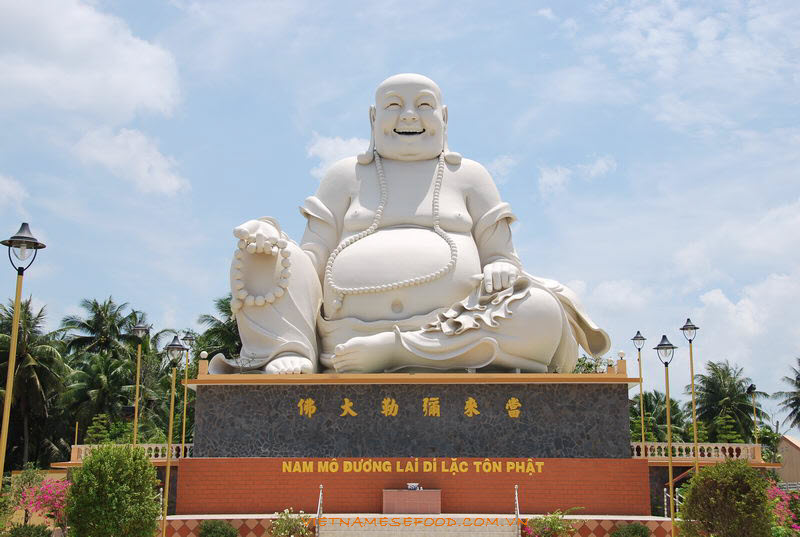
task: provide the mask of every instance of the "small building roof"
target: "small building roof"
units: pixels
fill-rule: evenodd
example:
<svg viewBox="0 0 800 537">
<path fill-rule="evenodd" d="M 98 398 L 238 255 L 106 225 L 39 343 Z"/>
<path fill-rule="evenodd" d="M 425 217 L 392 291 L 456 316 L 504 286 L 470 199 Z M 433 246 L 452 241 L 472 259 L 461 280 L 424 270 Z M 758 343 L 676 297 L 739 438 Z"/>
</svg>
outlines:
<svg viewBox="0 0 800 537">
<path fill-rule="evenodd" d="M 800 450 L 800 440 L 796 438 L 791 437 L 787 435 L 783 435 L 781 439 L 786 441 L 795 448 L 799 450 Z"/>
</svg>

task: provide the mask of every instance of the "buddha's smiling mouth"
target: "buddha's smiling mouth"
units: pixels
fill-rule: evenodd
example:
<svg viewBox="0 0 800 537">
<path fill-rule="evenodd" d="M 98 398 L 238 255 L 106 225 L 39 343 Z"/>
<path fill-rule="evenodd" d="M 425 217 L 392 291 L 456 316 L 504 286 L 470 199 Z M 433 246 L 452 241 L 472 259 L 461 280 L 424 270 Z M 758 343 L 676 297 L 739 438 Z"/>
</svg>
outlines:
<svg viewBox="0 0 800 537">
<path fill-rule="evenodd" d="M 393 132 L 399 135 L 405 136 L 409 136 L 420 135 L 426 132 L 424 128 L 423 129 L 417 130 L 403 130 L 393 129 Z"/>
</svg>

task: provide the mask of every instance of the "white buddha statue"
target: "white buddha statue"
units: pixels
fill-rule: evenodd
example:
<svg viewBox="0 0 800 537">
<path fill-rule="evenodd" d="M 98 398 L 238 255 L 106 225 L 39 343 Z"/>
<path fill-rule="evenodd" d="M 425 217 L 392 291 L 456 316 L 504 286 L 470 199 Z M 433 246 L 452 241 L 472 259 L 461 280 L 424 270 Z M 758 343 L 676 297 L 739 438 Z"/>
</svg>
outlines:
<svg viewBox="0 0 800 537">
<path fill-rule="evenodd" d="M 249 221 L 233 230 L 239 241 L 231 271 L 232 303 L 243 345 L 238 361 L 215 355 L 209 366 L 209 373 L 239 372 L 243 369 L 267 373 L 378 372 L 413 370 L 466 370 L 487 366 L 532 372 L 571 372 L 578 357 L 578 344 L 593 356 L 607 352 L 610 338 L 585 315 L 572 291 L 556 282 L 525 274 L 513 247 L 510 226 L 515 218 L 483 166 L 448 150 L 446 132 L 448 112 L 436 83 L 420 74 L 399 74 L 380 83 L 369 114 L 372 131 L 371 143 L 367 153 L 337 162 L 327 172 L 315 195 L 306 199 L 301 211 L 309 223 L 299 246 L 283 234 L 277 221 L 268 217 Z"/>
</svg>

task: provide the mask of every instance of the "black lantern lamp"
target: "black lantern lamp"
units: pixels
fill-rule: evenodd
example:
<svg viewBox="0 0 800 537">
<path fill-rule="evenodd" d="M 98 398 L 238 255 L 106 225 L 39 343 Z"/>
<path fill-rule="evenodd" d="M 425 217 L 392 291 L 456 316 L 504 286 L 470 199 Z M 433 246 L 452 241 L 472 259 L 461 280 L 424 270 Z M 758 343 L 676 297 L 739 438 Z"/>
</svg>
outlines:
<svg viewBox="0 0 800 537">
<path fill-rule="evenodd" d="M 691 319 L 687 318 L 686 322 L 680 329 L 687 340 L 690 344 L 694 339 L 696 335 L 696 331 L 700 329 L 692 323 Z"/>
<path fill-rule="evenodd" d="M 190 332 L 186 331 L 181 339 L 190 350 L 193 346 L 196 339 L 194 335 Z"/>
<path fill-rule="evenodd" d="M 142 339 L 148 334 L 151 327 L 143 323 L 139 323 L 133 327 L 132 332 L 137 338 Z"/>
<path fill-rule="evenodd" d="M 666 335 L 663 335 L 660 343 L 653 349 L 657 351 L 657 353 L 660 361 L 667 367 L 672 360 L 674 355 L 674 351 L 677 347 L 671 344 L 668 339 Z"/>
<path fill-rule="evenodd" d="M 187 348 L 181 342 L 176 334 L 173 339 L 165 348 L 171 361 L 175 362 L 175 361 L 179 360 L 183 352 L 187 350 Z"/>
<path fill-rule="evenodd" d="M 638 330 L 636 334 L 632 339 L 634 346 L 638 349 L 636 350 L 641 350 L 643 347 L 646 340 L 639 331 Z"/>
<path fill-rule="evenodd" d="M 8 257 L 13 267 L 17 270 L 18 274 L 22 274 L 26 269 L 30 267 L 36 257 L 38 250 L 46 247 L 44 243 L 39 242 L 31 233 L 28 223 L 22 223 L 21 227 L 15 235 L 6 240 L 0 241 L 0 244 L 8 247 Z M 12 257 L 12 252 L 20 264 L 17 264 Z M 29 258 L 30 261 L 24 264 Z"/>
</svg>

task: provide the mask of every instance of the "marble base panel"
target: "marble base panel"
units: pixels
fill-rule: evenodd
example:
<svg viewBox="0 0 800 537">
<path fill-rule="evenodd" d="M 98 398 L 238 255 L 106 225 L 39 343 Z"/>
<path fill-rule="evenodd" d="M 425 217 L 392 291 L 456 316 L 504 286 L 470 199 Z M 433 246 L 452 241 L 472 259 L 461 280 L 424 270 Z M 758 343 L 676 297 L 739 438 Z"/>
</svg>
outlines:
<svg viewBox="0 0 800 537">
<path fill-rule="evenodd" d="M 540 457 L 563 458 L 630 458 L 627 384 L 476 384 L 201 385 L 197 387 L 195 412 L 194 457 Z"/>
</svg>

